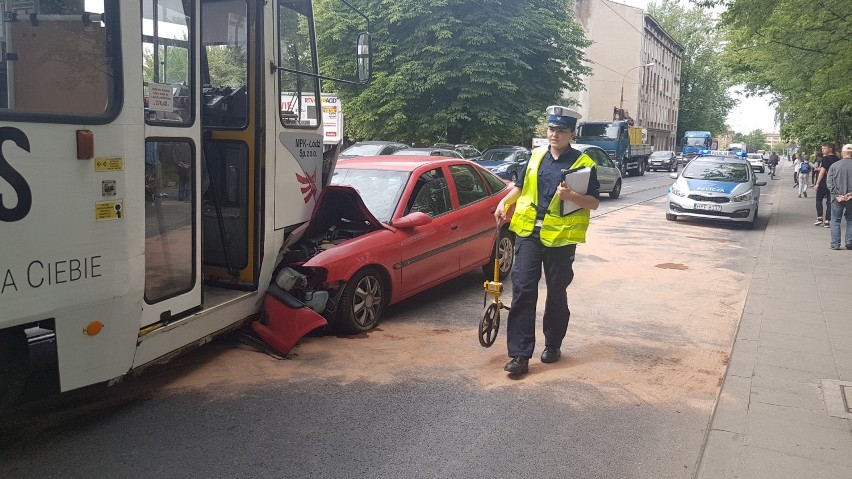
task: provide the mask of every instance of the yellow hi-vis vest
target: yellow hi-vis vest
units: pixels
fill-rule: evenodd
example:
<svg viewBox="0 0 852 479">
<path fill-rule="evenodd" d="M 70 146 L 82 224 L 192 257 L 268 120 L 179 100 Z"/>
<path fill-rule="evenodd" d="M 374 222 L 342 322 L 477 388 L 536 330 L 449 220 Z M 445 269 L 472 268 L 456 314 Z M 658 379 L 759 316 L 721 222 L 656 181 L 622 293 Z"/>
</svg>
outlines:
<svg viewBox="0 0 852 479">
<path fill-rule="evenodd" d="M 554 195 L 548 207 L 539 233 L 542 244 L 549 247 L 557 247 L 572 244 L 584 243 L 590 217 L 590 210 L 582 208 L 575 212 L 565 216 L 559 215 L 560 201 L 559 195 Z M 534 230 L 537 211 L 534 205 L 538 200 L 538 186 L 537 182 L 539 167 L 549 147 L 542 147 L 533 150 L 527 168 L 521 195 L 517 200 L 515 210 L 510 225 L 510 230 L 523 237 L 530 236 Z M 586 153 L 582 153 L 569 169 L 584 167 L 596 167 L 594 162 Z"/>
</svg>

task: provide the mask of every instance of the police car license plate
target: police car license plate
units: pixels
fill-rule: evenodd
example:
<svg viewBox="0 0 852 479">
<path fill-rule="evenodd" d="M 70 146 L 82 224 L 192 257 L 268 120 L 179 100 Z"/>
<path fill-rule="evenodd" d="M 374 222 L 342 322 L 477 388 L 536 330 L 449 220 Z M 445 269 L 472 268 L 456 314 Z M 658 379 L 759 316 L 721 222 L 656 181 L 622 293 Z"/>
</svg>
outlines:
<svg viewBox="0 0 852 479">
<path fill-rule="evenodd" d="M 706 204 L 696 204 L 694 208 L 698 210 L 717 211 L 721 211 L 722 209 L 720 205 Z"/>
</svg>

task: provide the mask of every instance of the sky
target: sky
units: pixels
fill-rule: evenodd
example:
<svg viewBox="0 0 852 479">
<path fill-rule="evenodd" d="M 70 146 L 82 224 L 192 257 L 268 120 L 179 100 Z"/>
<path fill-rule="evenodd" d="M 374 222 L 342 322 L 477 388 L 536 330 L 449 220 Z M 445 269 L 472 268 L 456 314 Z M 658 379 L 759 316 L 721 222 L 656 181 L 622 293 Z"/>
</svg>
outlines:
<svg viewBox="0 0 852 479">
<path fill-rule="evenodd" d="M 764 132 L 778 132 L 778 126 L 774 123 L 775 110 L 769 103 L 769 97 L 746 97 L 734 88 L 732 95 L 738 102 L 737 106 L 732 109 L 727 118 L 727 122 L 735 132 L 746 134 L 758 129 Z M 647 0 L 611 0 L 645 10 L 651 1 Z M 680 0 L 681 4 L 689 6 L 689 2 L 685 0 Z"/>
</svg>

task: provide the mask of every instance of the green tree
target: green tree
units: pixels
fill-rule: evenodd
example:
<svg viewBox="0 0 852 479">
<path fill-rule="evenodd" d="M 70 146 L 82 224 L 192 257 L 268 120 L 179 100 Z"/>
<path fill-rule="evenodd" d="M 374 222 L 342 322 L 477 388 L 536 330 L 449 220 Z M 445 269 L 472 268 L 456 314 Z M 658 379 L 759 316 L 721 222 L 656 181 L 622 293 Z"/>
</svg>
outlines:
<svg viewBox="0 0 852 479">
<path fill-rule="evenodd" d="M 722 52 L 717 21 L 708 10 L 698 7 L 685 7 L 676 0 L 663 0 L 663 2 L 649 4 L 648 11 L 673 38 L 684 46 L 680 78 L 680 100 L 678 117 L 677 138 L 682 138 L 686 130 L 710 131 L 715 135 L 720 135 L 727 130 L 725 123 L 726 117 L 736 103 L 727 92 L 731 85 L 722 66 Z"/>
<path fill-rule="evenodd" d="M 767 149 L 765 134 L 759 129 L 757 129 L 743 136 L 742 141 L 746 143 L 749 152 L 755 152 L 758 150 L 763 150 Z"/>
<path fill-rule="evenodd" d="M 335 85 L 344 107 L 348 136 L 360 139 L 389 139 L 407 142 L 428 143 L 443 140 L 453 143 L 468 142 L 482 145 L 528 141 L 546 106 L 560 101 L 562 90 L 582 90 L 580 75 L 588 71 L 582 64 L 584 48 L 589 45 L 566 2 L 535 0 L 512 2 L 492 0 L 352 0 L 370 18 L 374 53 L 372 82 L 366 89 Z M 328 76 L 354 77 L 354 46 L 350 41 L 363 26 L 352 12 L 338 9 L 342 2 L 335 0 L 317 0 L 316 15 L 321 71 Z"/>
<path fill-rule="evenodd" d="M 797 139 L 801 146 L 810 151 L 824 141 L 844 142 L 852 133 L 852 57 L 852 25 L 848 20 L 849 2 L 838 3 L 826 0 L 732 0 L 724 3 L 727 9 L 721 18 L 728 31 L 725 60 L 737 81 L 745 84 L 752 93 L 769 94 L 776 99 L 777 113 L 782 135 L 788 142 Z"/>
</svg>

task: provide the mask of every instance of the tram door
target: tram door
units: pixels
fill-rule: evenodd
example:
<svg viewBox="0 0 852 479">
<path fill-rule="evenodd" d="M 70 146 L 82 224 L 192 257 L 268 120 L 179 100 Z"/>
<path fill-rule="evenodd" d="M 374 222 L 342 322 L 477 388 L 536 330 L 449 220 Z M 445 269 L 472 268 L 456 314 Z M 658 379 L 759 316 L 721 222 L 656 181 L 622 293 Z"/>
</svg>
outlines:
<svg viewBox="0 0 852 479">
<path fill-rule="evenodd" d="M 201 87 L 198 80 L 198 42 L 199 8 L 194 0 L 142 0 L 142 60 L 145 138 L 144 152 L 145 276 L 142 327 L 181 316 L 201 307 L 200 228 L 201 121 L 198 117 L 201 95 Z M 127 95 L 139 94 L 128 90 Z"/>
</svg>

